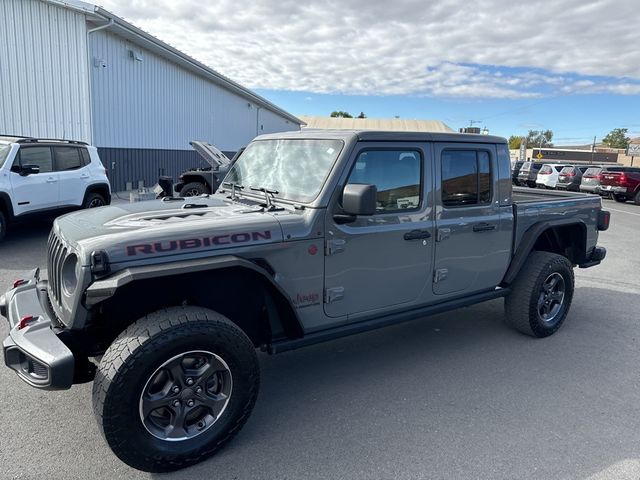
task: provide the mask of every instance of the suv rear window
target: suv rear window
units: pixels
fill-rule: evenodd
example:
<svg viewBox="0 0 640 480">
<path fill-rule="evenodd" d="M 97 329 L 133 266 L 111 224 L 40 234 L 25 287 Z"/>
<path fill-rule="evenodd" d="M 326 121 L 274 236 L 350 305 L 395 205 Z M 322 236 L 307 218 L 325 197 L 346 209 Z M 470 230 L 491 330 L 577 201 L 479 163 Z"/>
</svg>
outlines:
<svg viewBox="0 0 640 480">
<path fill-rule="evenodd" d="M 589 168 L 584 172 L 584 176 L 596 176 L 603 170 L 600 168 Z"/>
<path fill-rule="evenodd" d="M 546 165 L 541 168 L 539 173 L 544 174 L 548 174 L 552 172 L 552 167 L 547 165 Z"/>
<path fill-rule="evenodd" d="M 58 147 L 53 147 L 55 158 L 57 171 L 64 171 L 78 169 L 83 166 L 79 148 L 75 147 L 60 146 Z"/>
<path fill-rule="evenodd" d="M 561 172 L 559 173 L 563 174 L 567 174 L 574 173 L 575 169 L 575 167 L 569 166 L 562 168 Z"/>
</svg>

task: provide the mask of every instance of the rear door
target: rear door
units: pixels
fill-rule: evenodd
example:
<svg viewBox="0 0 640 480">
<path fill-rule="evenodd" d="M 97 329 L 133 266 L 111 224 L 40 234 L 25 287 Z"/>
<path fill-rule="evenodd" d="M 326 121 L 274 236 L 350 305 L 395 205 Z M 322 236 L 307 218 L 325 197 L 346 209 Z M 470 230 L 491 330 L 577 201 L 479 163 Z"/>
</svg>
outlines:
<svg viewBox="0 0 640 480">
<path fill-rule="evenodd" d="M 353 152 L 345 184 L 371 184 L 377 186 L 377 212 L 371 216 L 362 216 L 350 223 L 340 224 L 333 215 L 341 212 L 339 194 L 333 200 L 326 218 L 327 240 L 325 262 L 325 313 L 330 317 L 365 314 L 400 305 L 408 306 L 425 301 L 424 295 L 431 296 L 428 287 L 432 267 L 433 245 L 433 220 L 431 190 L 427 183 L 433 181 L 429 151 L 423 144 L 362 143 Z"/>
<path fill-rule="evenodd" d="M 495 287 L 501 280 L 510 257 L 512 233 L 511 226 L 511 206 L 500 207 L 497 188 L 498 168 L 495 145 L 485 144 L 457 144 L 435 143 L 436 184 L 439 188 L 436 197 L 436 219 L 435 268 L 433 280 L 433 292 L 437 295 L 456 295 L 475 292 Z M 501 208 L 507 208 L 507 213 L 501 214 Z"/>
<path fill-rule="evenodd" d="M 59 181 L 58 174 L 54 171 L 52 154 L 50 146 L 23 146 L 19 149 L 10 172 L 10 180 L 12 191 L 13 210 L 16 216 L 24 214 L 57 207 L 59 203 Z M 39 173 L 25 176 L 20 174 L 21 165 L 37 165 L 40 169 Z"/>
<path fill-rule="evenodd" d="M 91 181 L 91 174 L 90 169 L 81 151 L 81 147 L 61 145 L 51 147 L 54 154 L 54 163 L 55 169 L 58 173 L 60 185 L 60 204 L 77 206 L 82 205 L 87 187 Z"/>
</svg>

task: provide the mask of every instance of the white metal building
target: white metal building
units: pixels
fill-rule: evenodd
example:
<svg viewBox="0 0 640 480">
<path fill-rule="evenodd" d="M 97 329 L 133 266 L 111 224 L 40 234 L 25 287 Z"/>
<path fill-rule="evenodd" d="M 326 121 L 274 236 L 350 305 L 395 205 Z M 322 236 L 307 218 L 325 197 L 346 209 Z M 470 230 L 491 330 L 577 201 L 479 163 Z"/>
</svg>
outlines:
<svg viewBox="0 0 640 480">
<path fill-rule="evenodd" d="M 0 0 L 0 134 L 7 134 L 81 140 L 97 145 L 115 190 L 124 189 L 128 181 L 136 187 L 141 180 L 148 187 L 161 175 L 177 176 L 181 171 L 201 163 L 189 144 L 190 140 L 206 140 L 226 152 L 235 152 L 258 134 L 300 129 L 302 121 L 263 98 L 147 33 L 100 7 L 76 0 Z"/>
</svg>

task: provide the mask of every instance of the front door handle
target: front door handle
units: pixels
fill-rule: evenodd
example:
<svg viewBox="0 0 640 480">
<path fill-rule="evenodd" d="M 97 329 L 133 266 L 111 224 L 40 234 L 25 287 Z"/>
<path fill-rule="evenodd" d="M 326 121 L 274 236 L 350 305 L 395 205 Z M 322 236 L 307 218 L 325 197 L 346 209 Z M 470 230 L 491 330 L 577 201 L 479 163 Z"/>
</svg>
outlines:
<svg viewBox="0 0 640 480">
<path fill-rule="evenodd" d="M 86 179 L 89 178 L 89 174 L 84 174 L 80 175 L 81 180 L 82 179 Z"/>
<path fill-rule="evenodd" d="M 410 241 L 411 240 L 427 239 L 431 237 L 431 234 L 426 230 L 421 230 L 417 229 L 419 230 L 413 230 L 404 234 L 404 240 Z"/>
<path fill-rule="evenodd" d="M 473 231 L 476 232 L 491 231 L 496 229 L 496 224 L 480 223 L 473 226 Z"/>
</svg>

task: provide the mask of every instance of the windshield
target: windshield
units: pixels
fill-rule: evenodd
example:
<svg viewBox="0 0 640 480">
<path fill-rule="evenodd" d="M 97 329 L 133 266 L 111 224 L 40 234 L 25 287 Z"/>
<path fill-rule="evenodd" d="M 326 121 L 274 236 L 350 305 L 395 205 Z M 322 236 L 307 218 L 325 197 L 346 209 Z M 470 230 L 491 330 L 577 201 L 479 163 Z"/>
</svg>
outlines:
<svg viewBox="0 0 640 480">
<path fill-rule="evenodd" d="M 225 177 L 224 182 L 242 185 L 246 192 L 252 187 L 265 189 L 276 192 L 274 196 L 298 202 L 309 202 L 315 199 L 323 185 L 343 146 L 343 142 L 339 140 L 295 139 L 280 139 L 276 140 L 259 140 L 250 144 L 236 162 Z"/>
<path fill-rule="evenodd" d="M 6 159 L 7 158 L 11 148 L 11 145 L 7 144 L 0 144 L 0 167 L 1 169 Z"/>
</svg>

